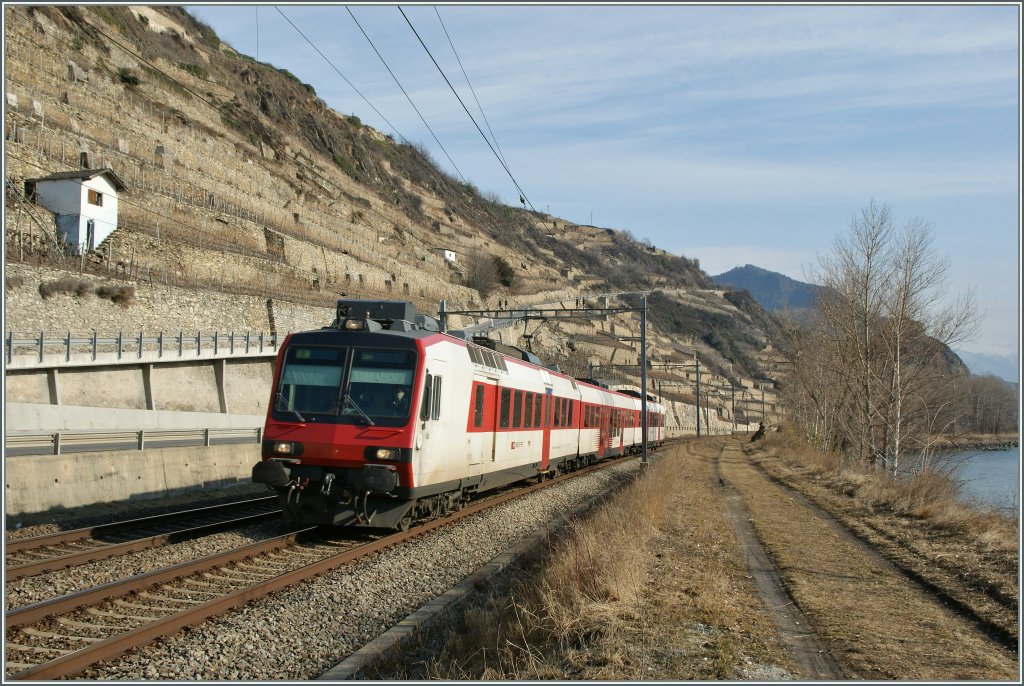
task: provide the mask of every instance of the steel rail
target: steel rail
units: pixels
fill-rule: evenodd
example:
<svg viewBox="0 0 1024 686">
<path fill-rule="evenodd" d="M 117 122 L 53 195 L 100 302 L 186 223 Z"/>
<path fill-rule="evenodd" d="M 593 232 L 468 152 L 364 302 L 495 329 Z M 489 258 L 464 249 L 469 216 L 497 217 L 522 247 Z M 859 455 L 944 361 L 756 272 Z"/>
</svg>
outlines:
<svg viewBox="0 0 1024 686">
<path fill-rule="evenodd" d="M 207 514 L 214 514 L 227 509 L 277 501 L 277 495 L 213 505 L 189 510 L 184 510 L 98 525 L 93 527 L 86 527 L 55 533 L 13 540 L 5 543 L 6 552 L 11 553 L 114 534 L 127 529 L 134 529 L 160 525 L 188 516 L 203 516 Z"/>
<path fill-rule="evenodd" d="M 121 543 L 106 544 L 92 548 L 55 557 L 5 567 L 6 580 L 10 581 L 51 571 L 85 564 L 129 553 L 136 552 L 196 538 L 225 529 L 261 521 L 281 514 L 280 508 L 255 514 L 250 514 L 152 536 L 135 539 Z"/>
<path fill-rule="evenodd" d="M 77 674 L 93 664 L 115 658 L 134 648 L 142 647 L 160 638 L 224 613 L 291 585 L 304 581 L 362 557 L 429 532 L 484 510 L 572 478 L 580 477 L 619 463 L 613 462 L 594 464 L 573 472 L 477 502 L 447 517 L 433 520 L 404 532 L 400 532 L 307 565 L 268 580 L 159 619 L 126 632 L 91 644 L 72 653 L 12 674 L 10 679 L 25 680 L 57 679 Z M 297 541 L 297 537 L 308 536 L 320 527 L 311 528 L 191 562 L 178 565 L 11 611 L 6 618 L 7 630 L 146 588 L 283 547 Z"/>
</svg>

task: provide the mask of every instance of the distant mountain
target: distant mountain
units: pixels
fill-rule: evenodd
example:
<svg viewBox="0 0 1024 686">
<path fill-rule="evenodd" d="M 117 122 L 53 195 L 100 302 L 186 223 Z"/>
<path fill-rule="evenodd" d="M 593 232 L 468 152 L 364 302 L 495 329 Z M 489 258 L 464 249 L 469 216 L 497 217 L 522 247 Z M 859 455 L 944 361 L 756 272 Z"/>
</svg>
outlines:
<svg viewBox="0 0 1024 686">
<path fill-rule="evenodd" d="M 727 285 L 739 289 L 746 289 L 761 306 L 770 311 L 787 309 L 794 310 L 803 310 L 813 307 L 818 287 L 814 285 L 798 281 L 779 273 L 770 271 L 753 265 L 748 264 L 716 276 L 712 276 L 712 280 L 719 285 Z"/>
<path fill-rule="evenodd" d="M 1011 383 L 1018 383 L 1019 360 L 1017 355 L 1013 353 L 1004 355 L 974 353 L 956 350 L 956 354 L 962 359 L 972 373 L 979 376 L 992 375 Z"/>
</svg>

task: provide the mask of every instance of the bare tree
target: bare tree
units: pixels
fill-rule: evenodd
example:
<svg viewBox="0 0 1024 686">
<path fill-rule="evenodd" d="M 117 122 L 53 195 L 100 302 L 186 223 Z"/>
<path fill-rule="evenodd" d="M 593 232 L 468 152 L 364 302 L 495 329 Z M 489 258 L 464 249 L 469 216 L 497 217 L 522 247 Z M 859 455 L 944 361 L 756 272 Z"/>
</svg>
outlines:
<svg viewBox="0 0 1024 686">
<path fill-rule="evenodd" d="M 944 286 L 949 264 L 934 252 L 932 226 L 916 218 L 897 231 L 888 207 L 871 202 L 851 223 L 847 235 L 837 237 L 831 254 L 820 259 L 818 270 L 810 277 L 823 286 L 811 328 L 790 337 L 796 370 L 790 395 L 795 417 L 820 445 L 847 451 L 863 463 L 896 471 L 905 452 L 928 450 L 930 438 L 950 427 L 949 420 L 956 402 L 954 379 L 959 373 L 949 360 L 949 345 L 971 336 L 978 321 L 972 292 L 946 305 Z"/>
</svg>

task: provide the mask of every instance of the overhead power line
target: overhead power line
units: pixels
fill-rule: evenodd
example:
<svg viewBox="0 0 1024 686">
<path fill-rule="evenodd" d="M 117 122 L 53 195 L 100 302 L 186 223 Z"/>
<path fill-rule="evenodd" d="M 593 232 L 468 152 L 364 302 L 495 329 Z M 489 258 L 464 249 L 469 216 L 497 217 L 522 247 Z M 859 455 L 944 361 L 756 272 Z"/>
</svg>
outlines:
<svg viewBox="0 0 1024 686">
<path fill-rule="evenodd" d="M 410 27 L 424 49 L 458 100 L 480 134 L 499 162 L 505 170 L 520 194 L 520 200 L 525 204 L 529 204 L 530 208 L 536 213 L 536 210 L 505 163 L 487 138 L 444 72 L 407 16 L 400 5 L 398 9 Z"/>
<path fill-rule="evenodd" d="M 399 132 L 397 128 L 374 106 L 370 101 L 336 66 L 296 25 L 278 6 L 274 7 L 299 34 L 360 97 L 381 117 L 404 142 L 408 144 L 409 140 Z"/>
<path fill-rule="evenodd" d="M 472 94 L 493 141 L 502 160 L 505 160 L 503 153 L 497 140 L 475 91 L 473 87 L 463 64 L 436 6 L 434 6 L 435 12 L 447 38 Z"/>
<path fill-rule="evenodd" d="M 447 158 L 461 179 L 463 183 L 468 183 L 447 151 L 441 143 L 415 104 L 370 38 L 350 9 L 345 7 L 349 14 L 384 65 L 417 114 Z"/>
</svg>

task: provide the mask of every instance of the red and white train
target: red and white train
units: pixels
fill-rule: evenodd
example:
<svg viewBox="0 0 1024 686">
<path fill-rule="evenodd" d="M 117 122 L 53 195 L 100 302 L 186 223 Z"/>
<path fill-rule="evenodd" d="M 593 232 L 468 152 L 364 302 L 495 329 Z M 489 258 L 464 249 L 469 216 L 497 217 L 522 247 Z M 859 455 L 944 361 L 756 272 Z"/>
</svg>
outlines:
<svg viewBox="0 0 1024 686">
<path fill-rule="evenodd" d="M 539 478 L 599 460 L 642 450 L 641 397 L 618 392 L 544 368 L 533 354 L 490 341 L 475 341 L 461 332 L 440 333 L 435 320 L 416 314 L 413 305 L 404 302 L 339 300 L 336 320 L 330 327 L 288 335 L 278 354 L 260 461 L 253 468 L 252 480 L 278 490 L 287 518 L 309 523 L 406 529 L 413 520 L 438 516 L 457 509 L 474 494 L 533 477 Z M 664 442 L 664 408 L 648 396 L 648 446 L 655 447 Z"/>
</svg>

